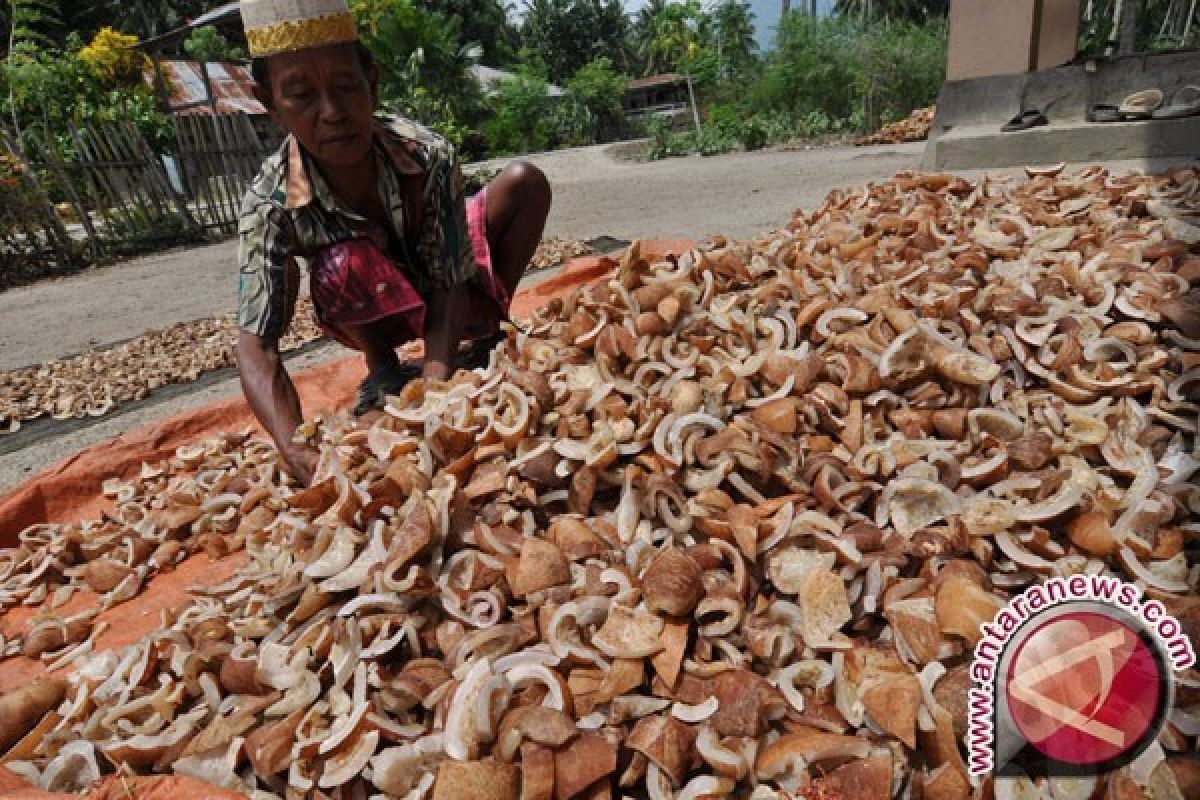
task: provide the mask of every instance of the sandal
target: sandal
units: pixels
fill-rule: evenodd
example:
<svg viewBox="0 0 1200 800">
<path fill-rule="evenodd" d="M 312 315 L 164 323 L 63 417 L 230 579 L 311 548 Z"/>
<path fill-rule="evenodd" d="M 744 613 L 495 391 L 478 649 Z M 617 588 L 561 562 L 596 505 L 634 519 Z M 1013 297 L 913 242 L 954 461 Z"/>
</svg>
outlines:
<svg viewBox="0 0 1200 800">
<path fill-rule="evenodd" d="M 504 332 L 497 332 L 489 336 L 472 341 L 466 348 L 459 353 L 456 359 L 457 368 L 470 370 L 487 368 L 490 362 L 492 352 L 508 338 Z"/>
<path fill-rule="evenodd" d="M 1189 85 L 1183 87 L 1176 92 L 1170 104 L 1160 107 L 1152 112 L 1152 119 L 1175 119 L 1188 117 L 1200 114 L 1200 86 Z"/>
<path fill-rule="evenodd" d="M 1158 89 L 1148 89 L 1130 95 L 1120 104 L 1119 111 L 1122 119 L 1129 120 L 1147 119 L 1164 104 L 1164 93 Z"/>
<path fill-rule="evenodd" d="M 413 379 L 420 375 L 420 369 L 410 364 L 402 363 L 386 371 L 369 375 L 361 384 L 352 411 L 353 416 L 361 416 L 373 410 L 382 408 L 388 396 L 397 394 Z"/>
<path fill-rule="evenodd" d="M 1118 107 L 1110 104 L 1096 104 L 1089 109 L 1087 113 L 1087 121 L 1095 123 L 1115 122 L 1121 120 L 1121 115 Z"/>
<path fill-rule="evenodd" d="M 1002 132 L 1010 132 L 1021 131 L 1048 124 L 1048 120 L 1043 113 L 1034 109 L 1022 111 L 1002 127 Z"/>
</svg>

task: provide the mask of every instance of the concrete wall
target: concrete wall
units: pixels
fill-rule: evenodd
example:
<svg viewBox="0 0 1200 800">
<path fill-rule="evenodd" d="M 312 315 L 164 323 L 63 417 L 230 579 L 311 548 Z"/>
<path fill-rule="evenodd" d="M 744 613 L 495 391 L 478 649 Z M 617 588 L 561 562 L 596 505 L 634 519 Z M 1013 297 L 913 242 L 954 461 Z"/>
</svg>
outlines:
<svg viewBox="0 0 1200 800">
<path fill-rule="evenodd" d="M 947 80 L 954 81 L 997 75 L 1027 72 L 1032 64 L 1033 35 L 1037 0 L 952 0 L 950 5 Z"/>
<path fill-rule="evenodd" d="M 1060 66 L 1072 60 L 1077 55 L 1081 6 L 1080 0 L 1042 0 L 1042 5 L 1036 61 L 1036 69 L 1043 70 Z"/>
<path fill-rule="evenodd" d="M 952 0 L 950 5 L 947 79 L 953 81 L 992 76 L 1016 74 L 1063 65 L 1075 56 L 1078 35 L 1080 0 Z"/>
<path fill-rule="evenodd" d="M 939 95 L 937 111 L 925 154 L 924 166 L 931 169 L 986 168 L 1018 165 L 1200 155 L 1200 118 L 1102 123 L 1086 122 L 1087 109 L 1098 103 L 1117 105 L 1130 93 L 1153 87 L 1161 88 L 1169 100 L 1183 85 L 1200 84 L 1200 50 L 1096 60 L 1091 71 L 1083 63 L 1023 74 L 994 76 L 947 82 Z M 999 129 L 1007 120 L 1025 108 L 1042 110 L 1051 125 L 1016 133 L 1004 133 Z"/>
</svg>

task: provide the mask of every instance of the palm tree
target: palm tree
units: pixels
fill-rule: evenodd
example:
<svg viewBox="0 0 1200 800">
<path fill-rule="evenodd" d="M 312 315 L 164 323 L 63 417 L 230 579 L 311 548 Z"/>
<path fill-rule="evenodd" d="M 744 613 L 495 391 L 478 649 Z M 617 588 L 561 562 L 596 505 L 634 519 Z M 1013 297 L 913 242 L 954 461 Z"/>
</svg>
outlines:
<svg viewBox="0 0 1200 800">
<path fill-rule="evenodd" d="M 683 2 L 667 4 L 651 21 L 652 34 L 642 55 L 645 60 L 647 74 L 681 69 L 691 52 L 699 43 L 697 26 L 700 15 L 698 0 L 687 0 Z"/>
<path fill-rule="evenodd" d="M 836 0 L 835 11 L 840 14 L 867 17 L 879 17 L 887 19 L 905 19 L 920 23 L 932 17 L 945 16 L 948 10 L 948 0 Z"/>
<path fill-rule="evenodd" d="M 732 73 L 739 71 L 752 61 L 757 47 L 754 24 L 754 16 L 749 3 L 744 0 L 723 0 L 711 13 L 719 61 L 718 70 L 724 73 L 726 63 Z"/>
<path fill-rule="evenodd" d="M 640 68 L 645 75 L 652 74 L 646 62 L 646 54 L 651 50 L 651 43 L 655 34 L 655 18 L 667 7 L 667 0 L 649 0 L 637 13 L 633 20 L 631 42 L 634 53 L 641 61 Z"/>
</svg>

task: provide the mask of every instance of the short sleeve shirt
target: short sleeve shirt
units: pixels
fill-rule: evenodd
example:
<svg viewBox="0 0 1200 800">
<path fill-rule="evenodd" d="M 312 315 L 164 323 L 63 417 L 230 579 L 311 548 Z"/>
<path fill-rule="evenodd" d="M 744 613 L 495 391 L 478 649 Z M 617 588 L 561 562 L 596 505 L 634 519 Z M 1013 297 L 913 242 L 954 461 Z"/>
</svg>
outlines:
<svg viewBox="0 0 1200 800">
<path fill-rule="evenodd" d="M 292 136 L 288 138 L 277 153 L 269 158 L 245 195 L 239 219 L 239 266 L 238 320 L 241 330 L 269 339 L 281 339 L 291 321 L 301 276 L 295 259 L 310 258 L 325 247 L 360 238 L 380 237 L 380 231 L 334 196 L 315 163 Z M 419 293 L 426 297 L 431 290 L 453 288 L 471 280 L 478 274 L 467 225 L 464 183 L 453 146 L 439 135 L 411 120 L 396 116 L 377 119 L 374 152 L 378 167 L 380 197 L 392 230 L 378 242 L 403 268 Z M 424 213 L 420 231 L 411 247 L 403 246 L 407 227 L 401 180 L 422 175 Z"/>
</svg>

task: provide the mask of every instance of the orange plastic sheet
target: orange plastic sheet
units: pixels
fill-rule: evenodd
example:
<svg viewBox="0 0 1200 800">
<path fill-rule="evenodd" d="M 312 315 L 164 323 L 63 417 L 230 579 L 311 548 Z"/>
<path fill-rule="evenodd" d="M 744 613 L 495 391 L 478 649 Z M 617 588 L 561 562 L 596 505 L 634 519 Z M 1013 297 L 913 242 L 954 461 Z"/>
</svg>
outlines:
<svg viewBox="0 0 1200 800">
<path fill-rule="evenodd" d="M 242 397 L 214 403 L 137 430 L 73 456 L 0 499 L 0 546 L 10 546 L 19 530 L 44 522 L 69 522 L 97 517 L 110 506 L 100 490 L 105 479 L 135 475 L 143 463 L 168 458 L 179 447 L 224 431 L 258 427 Z M 94 647 L 97 653 L 130 645 L 161 625 L 164 613 L 184 609 L 192 600 L 192 588 L 217 585 L 231 577 L 244 562 L 244 553 L 214 561 L 201 553 L 150 581 L 138 596 L 97 616 L 97 623 L 109 625 Z M 82 796 L 87 800 L 201 800 L 234 800 L 240 796 L 183 777 L 113 777 L 107 778 Z M 351 400 L 363 375 L 361 359 L 352 355 L 293 375 L 307 412 L 345 407 Z M 575 288 L 600 280 L 616 265 L 608 258 L 573 259 L 561 274 L 517 293 L 511 315 L 518 319 Z M 46 675 L 44 664 L 20 656 L 0 661 L 0 694 L 28 684 Z M 61 797 L 29 788 L 16 776 L 0 767 L 0 800 L 34 800 Z M 19 607 L 0 615 L 0 632 L 9 637 L 23 632 L 42 609 Z M 693 245 L 685 241 L 643 242 L 643 253 L 648 259 L 681 253 Z M 82 590 L 54 613 L 63 617 L 96 606 L 97 596 Z"/>
</svg>

